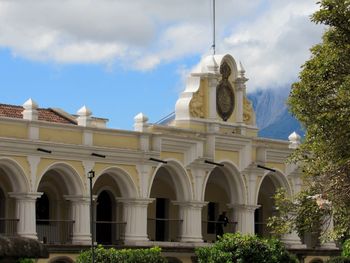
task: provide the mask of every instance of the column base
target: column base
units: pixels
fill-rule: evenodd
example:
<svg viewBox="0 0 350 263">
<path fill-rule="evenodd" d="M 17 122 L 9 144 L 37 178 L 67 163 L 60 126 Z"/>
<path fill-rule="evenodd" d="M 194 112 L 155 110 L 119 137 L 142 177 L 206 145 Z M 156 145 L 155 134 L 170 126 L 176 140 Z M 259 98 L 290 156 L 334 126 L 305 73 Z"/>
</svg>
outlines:
<svg viewBox="0 0 350 263">
<path fill-rule="evenodd" d="M 73 244 L 78 245 L 90 245 L 91 243 L 91 235 L 89 234 L 80 234 L 82 235 L 77 235 L 73 236 L 72 241 Z"/>
<path fill-rule="evenodd" d="M 307 247 L 307 246 L 299 241 L 295 240 L 285 239 L 282 238 L 281 240 L 285 245 L 287 248 L 292 249 L 306 249 Z"/>
<path fill-rule="evenodd" d="M 17 234 L 22 237 L 29 238 L 33 239 L 38 240 L 38 237 L 36 233 L 22 233 L 18 232 Z"/>
<path fill-rule="evenodd" d="M 138 235 L 126 235 L 124 239 L 126 243 L 127 242 L 142 241 L 149 241 L 149 240 L 148 236 Z"/>
<path fill-rule="evenodd" d="M 191 242 L 200 243 L 204 242 L 202 238 L 203 237 L 190 237 L 192 236 L 186 237 L 187 236 L 183 236 L 180 238 L 180 242 Z"/>
<path fill-rule="evenodd" d="M 322 244 L 321 245 L 320 247 L 323 249 L 338 249 L 335 243 L 335 242 L 330 241 Z"/>
</svg>

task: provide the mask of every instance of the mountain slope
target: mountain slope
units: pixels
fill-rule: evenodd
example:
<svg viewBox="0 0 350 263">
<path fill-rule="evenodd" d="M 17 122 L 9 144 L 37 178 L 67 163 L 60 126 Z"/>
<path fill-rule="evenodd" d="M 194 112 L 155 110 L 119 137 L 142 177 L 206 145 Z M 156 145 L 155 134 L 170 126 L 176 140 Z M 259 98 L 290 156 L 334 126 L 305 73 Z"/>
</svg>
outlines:
<svg viewBox="0 0 350 263">
<path fill-rule="evenodd" d="M 259 136 L 262 137 L 277 139 L 288 140 L 288 136 L 295 130 L 299 135 L 303 136 L 304 132 L 301 127 L 300 123 L 289 113 L 287 108 L 286 101 L 288 97 L 290 89 L 289 87 L 285 87 L 278 89 L 273 89 L 261 90 L 248 94 L 248 98 L 252 101 L 254 110 L 255 110 L 256 114 L 257 125 L 259 129 Z"/>
</svg>

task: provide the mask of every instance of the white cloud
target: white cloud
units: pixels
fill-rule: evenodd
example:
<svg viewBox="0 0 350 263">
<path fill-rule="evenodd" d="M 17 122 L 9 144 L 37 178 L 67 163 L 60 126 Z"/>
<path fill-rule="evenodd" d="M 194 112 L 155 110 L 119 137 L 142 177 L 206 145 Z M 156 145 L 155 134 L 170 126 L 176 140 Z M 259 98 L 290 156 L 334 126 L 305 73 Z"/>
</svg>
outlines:
<svg viewBox="0 0 350 263">
<path fill-rule="evenodd" d="M 246 69 L 249 80 L 248 85 L 251 89 L 270 87 L 280 87 L 289 84 L 297 78 L 300 67 L 309 56 L 309 48 L 320 41 L 320 37 L 324 27 L 312 24 L 309 20 L 309 16 L 314 12 L 317 7 L 314 3 L 302 0 L 296 1 L 291 1 L 271 0 L 270 3 L 274 8 L 270 9 L 251 23 L 243 23 L 239 27 L 232 35 L 224 39 L 222 48 L 230 52 L 237 58 L 242 61 Z"/>
<path fill-rule="evenodd" d="M 201 55 L 209 51 L 211 39 L 211 0 L 98 0 L 0 0 L 0 47 L 10 48 L 13 54 L 34 60 L 47 61 L 58 63 L 102 63 L 108 65 L 118 63 L 124 66 L 144 70 L 151 69 L 162 63 L 172 61 L 193 55 Z M 217 1 L 218 52 L 231 53 L 242 61 L 246 68 L 248 77 L 250 77 L 249 86 L 254 88 L 272 85 L 280 85 L 296 77 L 300 65 L 307 58 L 309 46 L 319 41 L 321 29 L 311 24 L 308 17 L 315 9 L 316 5 L 310 1 L 300 0 L 289 1 L 285 0 L 252 0 L 246 1 L 230 0 Z"/>
</svg>

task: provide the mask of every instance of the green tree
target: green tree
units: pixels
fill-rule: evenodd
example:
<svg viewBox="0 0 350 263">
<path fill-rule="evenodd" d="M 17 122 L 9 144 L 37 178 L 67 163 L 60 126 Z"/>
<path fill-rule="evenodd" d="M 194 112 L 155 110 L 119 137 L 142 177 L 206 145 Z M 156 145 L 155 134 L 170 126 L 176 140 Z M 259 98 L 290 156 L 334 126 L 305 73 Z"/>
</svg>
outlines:
<svg viewBox="0 0 350 263">
<path fill-rule="evenodd" d="M 298 82 L 293 84 L 289 100 L 290 110 L 306 129 L 305 139 L 301 146 L 294 154 L 294 161 L 299 161 L 303 169 L 305 186 L 310 188 L 317 189 L 322 198 L 328 200 L 332 203 L 332 210 L 335 221 L 335 236 L 340 237 L 350 235 L 350 0 L 322 0 L 318 2 L 321 8 L 312 15 L 311 20 L 316 23 L 326 25 L 326 30 L 323 35 L 322 42 L 311 48 L 311 57 L 302 67 Z"/>
</svg>

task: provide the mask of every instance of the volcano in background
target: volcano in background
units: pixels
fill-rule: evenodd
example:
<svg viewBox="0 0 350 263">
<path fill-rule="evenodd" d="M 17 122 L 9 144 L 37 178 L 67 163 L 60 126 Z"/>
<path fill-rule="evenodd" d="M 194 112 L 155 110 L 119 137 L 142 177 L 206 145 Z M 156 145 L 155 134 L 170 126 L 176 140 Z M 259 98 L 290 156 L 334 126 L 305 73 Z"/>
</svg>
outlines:
<svg viewBox="0 0 350 263">
<path fill-rule="evenodd" d="M 259 136 L 261 137 L 277 139 L 288 140 L 288 136 L 294 131 L 298 133 L 299 135 L 304 136 L 304 131 L 301 127 L 300 123 L 289 113 L 288 108 L 286 103 L 290 90 L 290 86 L 285 87 L 281 88 L 259 90 L 252 93 L 248 94 L 248 98 L 252 101 L 253 105 L 256 115 L 256 119 L 257 125 L 259 129 Z"/>
</svg>

